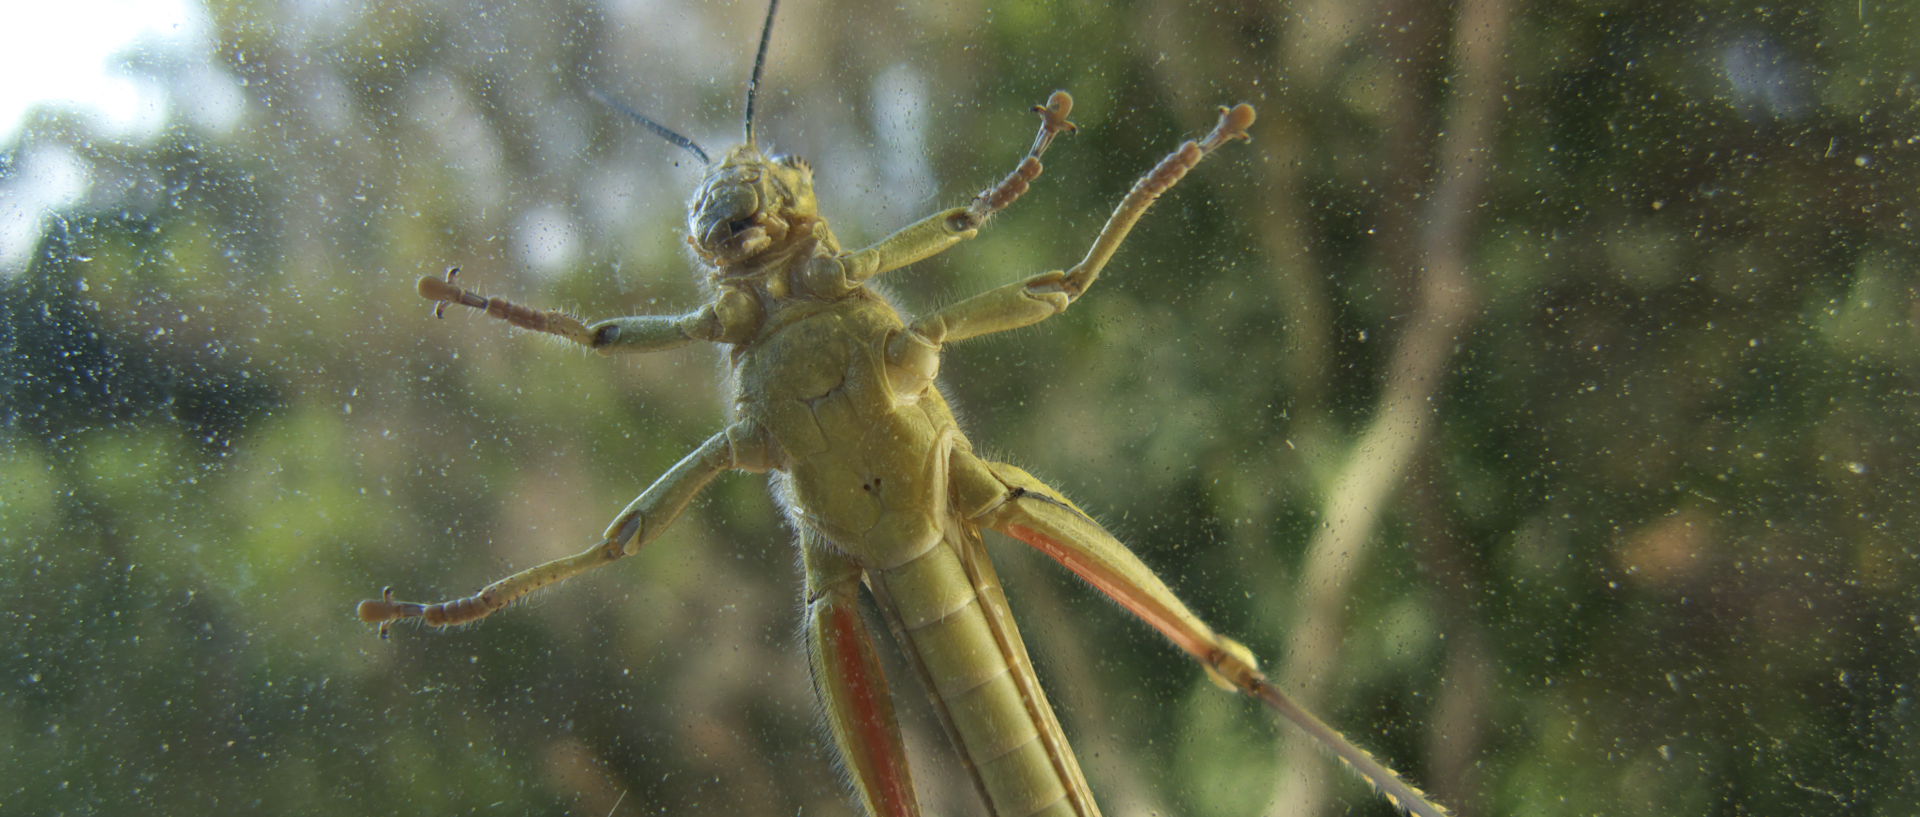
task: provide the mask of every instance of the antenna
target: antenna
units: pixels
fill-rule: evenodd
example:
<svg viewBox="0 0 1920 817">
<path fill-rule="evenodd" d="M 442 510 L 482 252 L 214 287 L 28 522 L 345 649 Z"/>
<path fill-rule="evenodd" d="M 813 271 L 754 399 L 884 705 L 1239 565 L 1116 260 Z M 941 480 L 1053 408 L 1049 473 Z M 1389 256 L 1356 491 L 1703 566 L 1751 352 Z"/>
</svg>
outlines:
<svg viewBox="0 0 1920 817">
<path fill-rule="evenodd" d="M 756 96 L 764 70 L 765 62 L 779 0 L 770 0 L 747 92 L 744 126 L 746 145 L 755 145 L 754 122 Z"/>
<path fill-rule="evenodd" d="M 692 153 L 705 165 L 712 164 L 709 156 L 699 145 L 688 138 L 658 123 L 596 87 L 589 86 L 589 93 L 597 100 L 626 115 L 667 141 Z"/>
</svg>

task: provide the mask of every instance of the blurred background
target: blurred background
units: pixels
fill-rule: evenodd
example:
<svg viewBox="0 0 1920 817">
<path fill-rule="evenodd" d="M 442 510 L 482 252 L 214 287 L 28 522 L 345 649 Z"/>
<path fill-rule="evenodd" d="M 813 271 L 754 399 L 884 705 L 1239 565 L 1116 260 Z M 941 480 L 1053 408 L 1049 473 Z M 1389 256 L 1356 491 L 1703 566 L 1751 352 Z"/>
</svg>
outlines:
<svg viewBox="0 0 1920 817">
<path fill-rule="evenodd" d="M 943 379 L 979 448 L 1041 474 L 1108 523 L 1204 615 L 1254 648 L 1285 687 L 1463 815 L 1907 815 L 1920 799 L 1920 502 L 1920 101 L 1920 5 L 1865 0 L 1768 5 L 1640 0 L 1308 0 L 1274 3 L 788 0 L 773 39 L 759 128 L 763 144 L 813 160 L 824 210 L 849 247 L 867 243 L 998 180 L 1032 139 L 1031 104 L 1069 88 L 1081 131 L 1055 144 L 1044 179 L 977 240 L 885 280 L 909 313 L 1076 260 L 1133 179 L 1230 101 L 1259 106 L 1254 142 L 1224 148 L 1155 208 L 1089 297 L 1060 320 L 950 348 Z M 760 477 L 727 476 L 643 554 L 466 629 L 374 635 L 351 610 L 389 584 L 404 598 L 443 599 L 592 543 L 622 505 L 725 421 L 712 348 L 603 359 L 459 310 L 436 322 L 412 281 L 458 264 L 469 287 L 593 317 L 686 310 L 698 302 L 682 210 L 701 168 L 589 95 L 597 86 L 718 152 L 735 141 L 761 2 L 182 1 L 177 4 L 69 2 L 15 20 L 0 134 L 0 813 L 26 815 L 193 814 L 851 815 L 818 724 L 798 633 L 796 558 Z M 990 541 L 1046 683 L 1108 815 L 1390 815 L 1388 805 L 1253 704 L 1222 693 L 1144 626 L 1017 542 Z M 911 677 L 893 672 L 930 814 L 983 814 Z"/>
</svg>

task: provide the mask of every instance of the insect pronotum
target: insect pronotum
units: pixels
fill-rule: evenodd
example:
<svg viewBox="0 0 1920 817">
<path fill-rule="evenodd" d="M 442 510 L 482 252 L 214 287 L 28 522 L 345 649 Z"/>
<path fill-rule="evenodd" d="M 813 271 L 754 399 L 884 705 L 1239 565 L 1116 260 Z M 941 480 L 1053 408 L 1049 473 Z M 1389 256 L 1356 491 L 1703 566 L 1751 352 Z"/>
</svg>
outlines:
<svg viewBox="0 0 1920 817">
<path fill-rule="evenodd" d="M 662 350 L 702 340 L 727 345 L 732 420 L 652 484 L 611 522 L 600 541 L 585 551 L 510 575 L 465 598 L 430 604 L 394 600 L 391 590 L 358 606 L 359 617 L 386 632 L 395 620 L 415 618 L 437 627 L 476 621 L 543 587 L 618 561 L 657 537 L 715 477 L 727 470 L 767 472 L 794 528 L 804 567 L 812 675 L 832 732 L 865 811 L 883 817 L 918 815 L 919 808 L 874 638 L 857 612 L 860 587 L 867 587 L 924 684 L 989 811 L 999 817 L 1098 815 L 1098 807 L 1037 678 L 980 536 L 987 528 L 1032 545 L 1096 586 L 1197 660 L 1217 684 L 1256 697 L 1311 735 L 1403 809 L 1423 817 L 1444 816 L 1444 810 L 1272 685 L 1244 646 L 1209 629 L 1123 544 L 1052 487 L 1013 465 L 984 459 L 963 435 L 934 380 L 944 345 L 1035 324 L 1062 312 L 1086 293 L 1146 209 L 1217 148 L 1246 136 L 1256 116 L 1248 104 L 1224 108 L 1211 134 L 1182 144 L 1134 183 L 1079 263 L 991 290 L 909 320 L 865 284 L 873 278 L 952 248 L 1018 199 L 1042 172 L 1041 158 L 1056 136 L 1072 130 L 1070 95 L 1056 90 L 1041 106 L 1039 135 L 1013 172 L 965 205 L 938 212 L 867 248 L 845 252 L 820 215 L 809 165 L 797 158 L 763 153 L 754 134 L 754 107 L 778 1 L 770 3 L 747 93 L 744 142 L 714 162 L 696 143 L 635 112 L 626 111 L 650 130 L 701 159 L 707 170 L 690 206 L 688 244 L 706 269 L 709 302 L 685 314 L 630 316 L 587 324 L 572 315 L 478 295 L 446 279 L 423 278 L 418 291 L 430 301 L 471 307 L 525 329 L 555 334 L 601 352 Z"/>
</svg>

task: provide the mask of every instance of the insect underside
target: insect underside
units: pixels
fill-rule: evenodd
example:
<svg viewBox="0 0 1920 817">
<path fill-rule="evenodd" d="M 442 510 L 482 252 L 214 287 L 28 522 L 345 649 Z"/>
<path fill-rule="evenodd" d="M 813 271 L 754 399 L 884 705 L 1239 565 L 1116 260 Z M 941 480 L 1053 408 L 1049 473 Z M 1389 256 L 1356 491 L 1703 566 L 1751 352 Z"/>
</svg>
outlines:
<svg viewBox="0 0 1920 817">
<path fill-rule="evenodd" d="M 1248 104 L 1224 109 L 1208 137 L 1183 143 L 1134 184 L 1078 264 L 996 288 L 910 320 L 865 285 L 874 277 L 930 257 L 974 236 L 987 220 L 1019 198 L 1042 172 L 1040 159 L 1057 135 L 1070 131 L 1071 98 L 1060 90 L 1036 108 L 1042 123 L 1032 147 L 1013 172 L 966 205 L 936 213 L 863 250 L 844 251 L 819 213 L 810 166 L 796 158 L 764 155 L 754 140 L 752 111 L 775 9 L 770 6 L 748 95 L 746 141 L 714 162 L 694 143 L 638 115 L 644 125 L 707 162 L 706 175 L 690 205 L 688 243 L 707 268 L 712 299 L 685 314 L 622 317 L 588 324 L 570 315 L 478 295 L 447 279 L 422 278 L 419 292 L 432 301 L 470 306 L 520 327 L 558 335 L 602 352 L 663 350 L 703 340 L 728 347 L 732 421 L 665 473 L 614 518 L 599 542 L 582 552 L 508 576 L 467 597 L 435 604 L 395 601 L 391 591 L 359 605 L 359 617 L 386 630 L 394 620 L 416 618 L 436 627 L 478 620 L 543 587 L 617 561 L 661 534 L 714 478 L 729 469 L 771 473 L 803 554 L 810 667 L 834 738 L 866 812 L 884 817 L 920 814 L 873 635 L 857 611 L 861 586 L 866 584 L 920 677 L 992 815 L 1098 815 L 1098 808 L 1036 676 L 980 536 L 993 529 L 1039 549 L 1107 594 L 1200 662 L 1215 682 L 1258 698 L 1307 731 L 1409 813 L 1438 817 L 1446 812 L 1271 685 L 1244 646 L 1213 632 L 1119 541 L 1057 491 L 1015 466 L 977 456 L 934 382 L 944 345 L 1030 325 L 1063 312 L 1088 290 L 1146 208 L 1216 148 L 1245 136 L 1255 117 Z"/>
</svg>

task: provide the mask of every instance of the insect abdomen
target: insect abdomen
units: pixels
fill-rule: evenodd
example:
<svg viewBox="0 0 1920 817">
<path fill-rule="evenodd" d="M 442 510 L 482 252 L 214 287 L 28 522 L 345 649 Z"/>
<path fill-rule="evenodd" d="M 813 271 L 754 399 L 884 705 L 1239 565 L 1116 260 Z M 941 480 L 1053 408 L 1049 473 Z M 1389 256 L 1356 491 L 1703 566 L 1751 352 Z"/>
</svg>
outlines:
<svg viewBox="0 0 1920 817">
<path fill-rule="evenodd" d="M 1098 813 L 1077 763 L 1032 672 L 1031 663 L 1010 617 L 1004 616 L 1004 604 L 990 566 L 984 566 L 990 587 L 986 601 L 976 587 L 982 566 L 977 563 L 972 573 L 950 540 L 903 565 L 869 573 L 894 608 L 898 629 L 996 816 L 1097 817 Z"/>
</svg>

